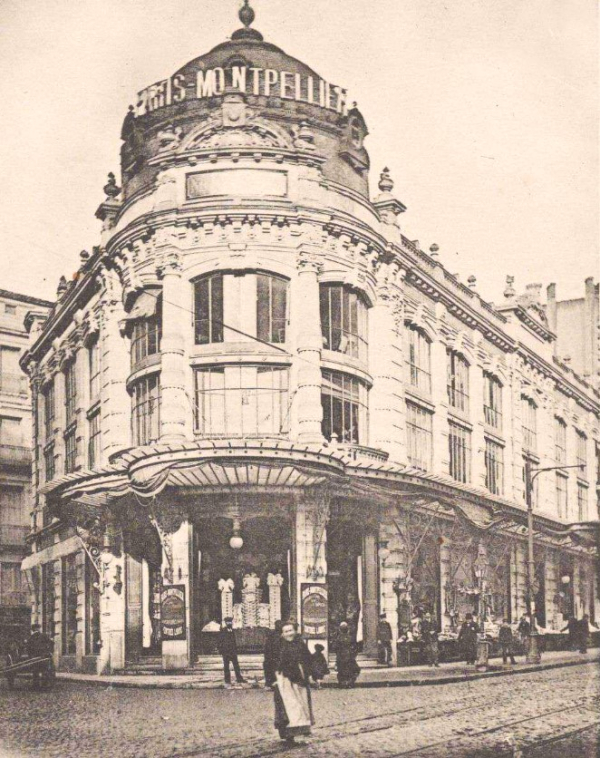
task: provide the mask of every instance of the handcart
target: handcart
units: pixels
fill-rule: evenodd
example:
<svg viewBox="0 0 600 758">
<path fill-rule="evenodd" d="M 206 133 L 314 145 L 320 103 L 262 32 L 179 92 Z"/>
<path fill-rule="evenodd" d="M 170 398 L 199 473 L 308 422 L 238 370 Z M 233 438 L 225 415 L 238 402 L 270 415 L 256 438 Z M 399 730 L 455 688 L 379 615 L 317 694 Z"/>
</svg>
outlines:
<svg viewBox="0 0 600 758">
<path fill-rule="evenodd" d="M 16 660 L 11 654 L 7 655 L 4 668 L 0 669 L 0 675 L 5 676 L 7 680 L 9 689 L 13 689 L 15 680 L 18 677 L 31 676 L 33 680 L 37 679 L 41 682 L 42 686 L 51 689 L 54 685 L 56 677 L 53 661 L 51 656 L 26 657 L 22 656 Z"/>
</svg>

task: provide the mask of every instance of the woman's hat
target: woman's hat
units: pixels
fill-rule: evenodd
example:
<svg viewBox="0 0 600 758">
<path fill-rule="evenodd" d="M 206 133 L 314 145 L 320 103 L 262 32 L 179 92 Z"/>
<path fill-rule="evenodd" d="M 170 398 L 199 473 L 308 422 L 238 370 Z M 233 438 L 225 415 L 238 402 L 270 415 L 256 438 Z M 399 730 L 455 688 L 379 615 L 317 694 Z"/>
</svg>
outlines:
<svg viewBox="0 0 600 758">
<path fill-rule="evenodd" d="M 323 645 L 319 644 L 316 644 L 315 647 L 315 651 L 320 652 L 321 652 L 325 649 Z"/>
</svg>

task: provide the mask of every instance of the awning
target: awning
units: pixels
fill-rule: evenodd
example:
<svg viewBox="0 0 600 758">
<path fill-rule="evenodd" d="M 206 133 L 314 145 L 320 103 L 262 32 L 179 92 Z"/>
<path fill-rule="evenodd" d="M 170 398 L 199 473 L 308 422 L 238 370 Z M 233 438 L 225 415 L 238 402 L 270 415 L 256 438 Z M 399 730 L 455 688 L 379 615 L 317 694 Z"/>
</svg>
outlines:
<svg viewBox="0 0 600 758">
<path fill-rule="evenodd" d="M 22 571 L 30 570 L 36 566 L 53 561 L 82 549 L 82 544 L 81 540 L 77 535 L 52 545 L 28 556 L 22 561 L 21 568 Z"/>
<path fill-rule="evenodd" d="M 146 319 L 155 316 L 160 295 L 160 290 L 143 290 L 138 296 L 129 312 L 125 317 L 125 322 L 131 322 Z"/>
</svg>

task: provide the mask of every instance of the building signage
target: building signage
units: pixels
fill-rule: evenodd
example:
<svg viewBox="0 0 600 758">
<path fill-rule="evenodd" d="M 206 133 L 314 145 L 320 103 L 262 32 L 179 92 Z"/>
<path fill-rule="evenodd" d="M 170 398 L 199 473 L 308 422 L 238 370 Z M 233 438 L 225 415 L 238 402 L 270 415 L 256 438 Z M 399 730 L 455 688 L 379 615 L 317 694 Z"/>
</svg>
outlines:
<svg viewBox="0 0 600 758">
<path fill-rule="evenodd" d="M 312 104 L 344 114 L 347 112 L 347 91 L 318 77 L 274 69 L 245 66 L 232 66 L 227 68 L 219 67 L 197 70 L 194 80 L 193 75 L 178 74 L 149 86 L 138 94 L 136 115 L 141 115 L 175 103 L 179 103 L 186 99 L 201 99 L 223 95 L 225 91 L 279 98 Z"/>
<path fill-rule="evenodd" d="M 175 585 L 163 588 L 161 595 L 161 618 L 162 640 L 186 640 L 186 618 L 185 585 Z"/>
<path fill-rule="evenodd" d="M 309 639 L 326 639 L 328 626 L 328 592 L 327 585 L 314 583 L 303 583 L 301 586 L 301 631 L 302 635 Z"/>
</svg>

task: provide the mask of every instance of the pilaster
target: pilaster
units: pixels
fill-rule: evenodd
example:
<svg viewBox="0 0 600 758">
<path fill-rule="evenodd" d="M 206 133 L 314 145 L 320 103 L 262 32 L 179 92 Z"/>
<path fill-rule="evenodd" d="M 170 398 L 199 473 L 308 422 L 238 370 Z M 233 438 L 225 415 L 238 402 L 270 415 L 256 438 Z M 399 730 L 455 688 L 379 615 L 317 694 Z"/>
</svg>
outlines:
<svg viewBox="0 0 600 758">
<path fill-rule="evenodd" d="M 163 572 L 164 582 L 163 589 L 168 590 L 170 585 L 184 588 L 185 596 L 185 639 L 168 639 L 163 637 L 162 644 L 162 665 L 165 670 L 183 669 L 189 666 L 192 660 L 191 629 L 191 608 L 193 563 L 192 559 L 193 549 L 193 525 L 187 520 L 183 520 L 178 528 L 173 532 L 167 535 L 168 547 L 163 542 Z"/>
<path fill-rule="evenodd" d="M 484 401 L 484 385 L 483 366 L 476 362 L 469 369 L 470 396 L 469 400 L 470 406 L 469 411 L 472 424 L 471 481 L 474 486 L 485 487 L 486 477 L 484 423 L 483 411 Z"/>
<path fill-rule="evenodd" d="M 432 419 L 433 441 L 433 473 L 449 475 L 448 418 L 447 375 L 447 355 L 446 346 L 441 340 L 436 340 L 431 343 L 431 369 L 432 401 L 436 409 Z"/>
<path fill-rule="evenodd" d="M 126 565 L 124 552 L 117 555 L 110 551 L 104 551 L 101 556 L 101 574 L 100 578 L 102 594 L 100 600 L 100 636 L 101 644 L 97 662 L 97 674 L 110 674 L 124 668 L 126 656 L 125 636 L 126 626 L 126 593 L 123 588 L 126 583 L 125 569 Z"/>
</svg>

